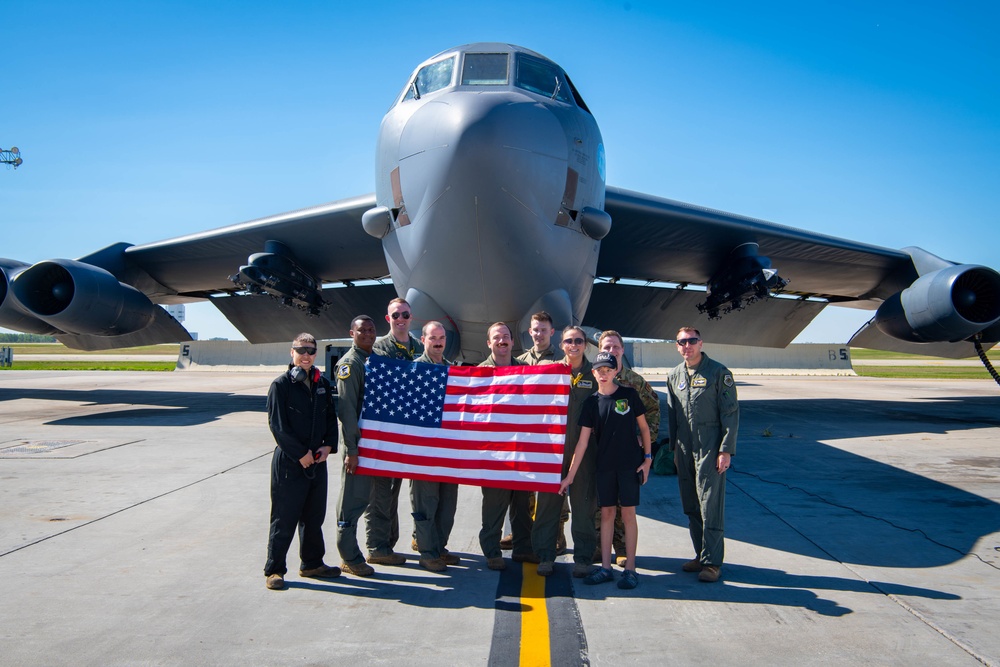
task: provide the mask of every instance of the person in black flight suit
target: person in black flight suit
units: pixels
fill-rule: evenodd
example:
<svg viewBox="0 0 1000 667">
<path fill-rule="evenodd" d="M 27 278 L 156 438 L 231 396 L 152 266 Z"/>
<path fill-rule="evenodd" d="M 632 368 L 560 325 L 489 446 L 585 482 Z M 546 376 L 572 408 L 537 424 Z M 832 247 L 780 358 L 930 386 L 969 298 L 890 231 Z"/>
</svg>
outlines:
<svg viewBox="0 0 1000 667">
<path fill-rule="evenodd" d="M 266 588 L 273 590 L 283 590 L 287 554 L 293 535 L 298 527 L 301 566 L 300 577 L 334 578 L 340 576 L 341 569 L 324 564 L 325 547 L 322 530 L 327 504 L 328 477 L 326 461 L 330 454 L 337 451 L 338 429 L 330 384 L 313 364 L 317 350 L 316 340 L 311 334 L 301 333 L 293 341 L 289 369 L 271 383 L 267 398 L 268 424 L 277 444 L 272 458 L 270 491 L 271 495 L 270 527 L 265 568 Z"/>
</svg>

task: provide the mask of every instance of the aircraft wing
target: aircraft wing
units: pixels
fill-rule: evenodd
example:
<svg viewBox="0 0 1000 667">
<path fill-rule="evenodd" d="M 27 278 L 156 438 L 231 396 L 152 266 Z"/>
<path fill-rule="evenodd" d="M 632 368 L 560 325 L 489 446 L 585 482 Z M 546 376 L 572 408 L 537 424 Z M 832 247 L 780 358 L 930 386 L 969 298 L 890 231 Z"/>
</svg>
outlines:
<svg viewBox="0 0 1000 667">
<path fill-rule="evenodd" d="M 55 259 L 30 265 L 12 260 L 0 260 L 0 326 L 54 335 L 69 347 L 91 350 L 191 340 L 187 330 L 156 304 L 182 303 L 209 298 L 251 342 L 285 341 L 304 329 L 320 337 L 342 337 L 348 332 L 352 316 L 362 312 L 380 312 L 395 293 L 391 283 L 356 286 L 352 283 L 369 279 L 379 281 L 389 273 L 381 243 L 363 230 L 362 214 L 374 206 L 375 195 L 366 195 L 199 233 L 144 245 L 114 244 L 77 260 Z M 251 277 L 238 286 L 229 277 L 242 275 L 249 266 Z"/>
<path fill-rule="evenodd" d="M 333 283 L 386 277 L 388 270 L 381 243 L 364 231 L 361 222 L 362 214 L 375 205 L 375 195 L 366 195 L 159 242 L 128 247 L 125 251 L 128 266 L 139 270 L 164 289 L 159 291 L 153 283 L 141 287 L 149 297 L 164 296 L 168 302 L 173 295 L 205 297 L 214 293 L 236 291 L 229 278 L 252 254 L 264 252 L 266 241 L 278 241 L 288 248 L 298 265 L 322 283 Z M 143 280 L 137 276 L 133 285 Z"/>
<path fill-rule="evenodd" d="M 585 320 L 589 324 L 613 322 L 634 337 L 671 338 L 679 326 L 695 326 L 707 339 L 719 343 L 781 347 L 787 345 L 828 303 L 873 310 L 909 286 L 924 272 L 919 265 L 923 256 L 934 270 L 952 264 L 918 249 L 894 250 L 850 241 L 609 186 L 604 207 L 613 220 L 610 233 L 602 240 L 597 269 L 598 278 L 606 280 L 595 285 Z M 706 301 L 705 287 L 730 274 L 729 269 L 736 261 L 732 251 L 744 244 L 757 244 L 756 253 L 769 261 L 780 277 L 790 281 L 782 294 L 794 298 L 770 298 L 712 319 L 697 310 L 697 303 Z M 975 354 L 972 343 L 938 343 L 933 354 L 951 353 L 947 356 L 969 356 Z M 619 284 L 620 279 L 678 284 L 677 288 Z M 870 334 L 863 338 L 869 345 L 878 346 L 879 338 Z"/>
</svg>

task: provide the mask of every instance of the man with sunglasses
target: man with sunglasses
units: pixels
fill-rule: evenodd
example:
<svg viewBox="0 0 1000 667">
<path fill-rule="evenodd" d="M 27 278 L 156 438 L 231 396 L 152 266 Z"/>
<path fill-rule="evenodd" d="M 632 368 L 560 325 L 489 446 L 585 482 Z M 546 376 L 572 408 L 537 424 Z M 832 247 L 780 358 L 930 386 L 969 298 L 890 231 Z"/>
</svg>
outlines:
<svg viewBox="0 0 1000 667">
<path fill-rule="evenodd" d="M 724 515 L 726 474 L 736 447 L 739 421 L 739 409 L 735 382 L 729 370 L 703 353 L 700 332 L 692 327 L 682 327 L 677 334 L 677 348 L 684 361 L 669 372 L 667 386 L 667 393 L 670 439 L 675 451 L 679 488 L 683 509 L 689 520 L 689 529 L 696 557 L 682 565 L 684 572 L 699 572 L 699 581 L 711 583 L 719 580 L 724 557 Z"/>
<path fill-rule="evenodd" d="M 399 537 L 398 500 L 402 484 L 401 478 L 373 477 L 371 481 L 371 492 L 366 517 L 366 539 L 369 552 L 368 563 L 386 565 L 402 565 L 407 561 L 404 555 L 393 552 Z M 412 321 L 412 308 L 403 298 L 394 298 L 389 302 L 385 318 L 390 327 L 390 332 L 376 340 L 372 349 L 373 354 L 412 362 L 424 352 L 424 347 L 410 332 Z"/>
<path fill-rule="evenodd" d="M 373 353 L 383 356 L 409 361 L 413 361 L 424 352 L 423 346 L 419 340 L 411 334 L 410 330 L 412 322 L 412 310 L 409 304 L 402 298 L 394 298 L 389 302 L 385 318 L 391 328 L 388 333 L 378 338 L 373 347 Z"/>
<path fill-rule="evenodd" d="M 287 553 L 297 528 L 300 542 L 300 577 L 334 578 L 340 576 L 341 569 L 324 564 L 325 546 L 322 530 L 327 504 L 328 478 L 326 461 L 331 452 L 337 451 L 338 439 L 337 421 L 330 384 L 314 365 L 317 348 L 317 341 L 311 334 L 301 333 L 293 341 L 289 369 L 271 383 L 267 398 L 268 424 L 277 444 L 272 458 L 271 471 L 271 508 L 267 558 L 264 570 L 267 589 L 283 590 Z"/>
</svg>

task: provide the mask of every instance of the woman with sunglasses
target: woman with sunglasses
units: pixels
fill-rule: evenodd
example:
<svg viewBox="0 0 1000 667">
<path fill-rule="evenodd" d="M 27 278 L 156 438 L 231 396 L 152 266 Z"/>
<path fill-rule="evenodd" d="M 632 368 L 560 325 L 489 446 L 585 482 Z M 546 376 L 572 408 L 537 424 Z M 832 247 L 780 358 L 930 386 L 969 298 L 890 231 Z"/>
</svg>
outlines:
<svg viewBox="0 0 1000 667">
<path fill-rule="evenodd" d="M 591 572 L 593 556 L 597 547 L 597 537 L 593 519 L 596 508 L 596 448 L 589 448 L 568 493 L 571 510 L 571 533 L 573 540 L 574 565 L 573 577 L 584 578 Z M 567 431 L 563 457 L 562 478 L 567 475 L 580 433 L 578 421 L 583 403 L 596 389 L 591 363 L 584 354 L 587 344 L 586 335 L 580 327 L 570 326 L 563 329 L 560 346 L 565 355 L 561 362 L 571 367 L 571 386 L 567 418 Z M 532 536 L 532 547 L 540 562 L 537 571 L 539 575 L 547 576 L 553 572 L 557 538 L 564 497 L 557 493 L 539 493 Z"/>
</svg>

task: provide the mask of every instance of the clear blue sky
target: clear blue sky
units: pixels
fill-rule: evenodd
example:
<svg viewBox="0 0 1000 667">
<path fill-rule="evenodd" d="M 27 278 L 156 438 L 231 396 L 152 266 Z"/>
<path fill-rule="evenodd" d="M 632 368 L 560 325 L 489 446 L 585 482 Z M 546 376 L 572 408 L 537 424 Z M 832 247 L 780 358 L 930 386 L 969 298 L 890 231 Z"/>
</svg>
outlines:
<svg viewBox="0 0 1000 667">
<path fill-rule="evenodd" d="M 508 41 L 545 54 L 566 68 L 603 128 L 610 184 L 892 248 L 916 244 L 949 259 L 1000 267 L 1000 39 L 1000 2 L 741 2 L 607 1 L 470 3 L 428 2 L 210 2 L 36 2 L 0 2 L 5 47 L 1 59 L 0 148 L 20 147 L 25 163 L 17 171 L 0 170 L 0 255 L 29 262 L 58 257 L 75 258 L 116 241 L 147 242 L 374 191 L 374 141 L 381 116 L 418 62 L 451 46 L 477 41 Z M 830 307 L 798 340 L 844 343 L 868 313 Z M 188 306 L 187 327 L 201 336 L 240 337 L 210 305 Z"/>
</svg>

